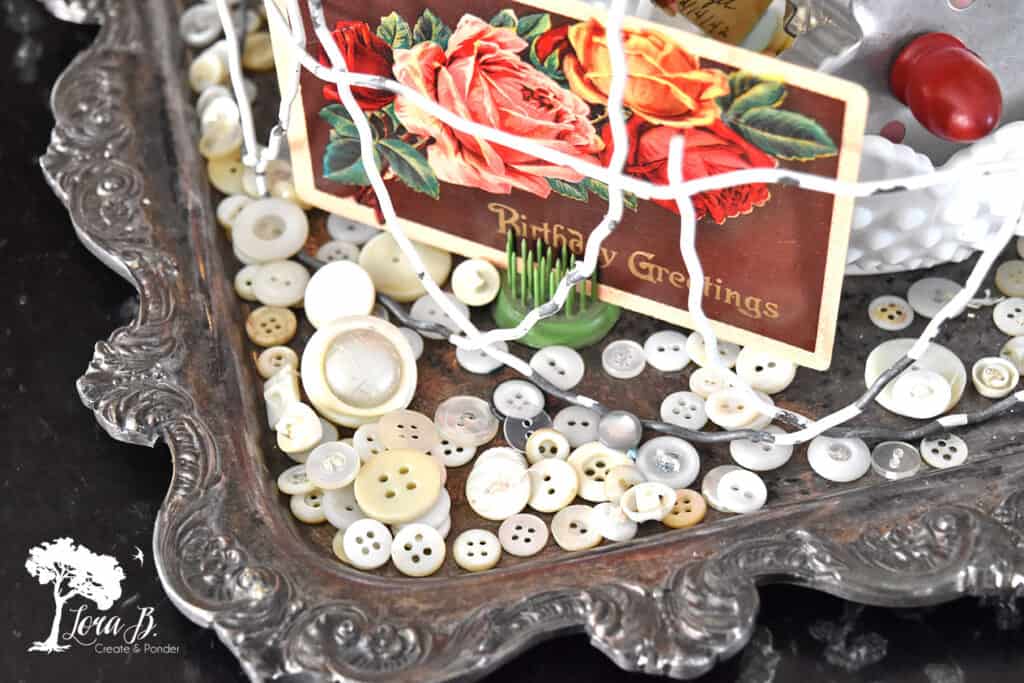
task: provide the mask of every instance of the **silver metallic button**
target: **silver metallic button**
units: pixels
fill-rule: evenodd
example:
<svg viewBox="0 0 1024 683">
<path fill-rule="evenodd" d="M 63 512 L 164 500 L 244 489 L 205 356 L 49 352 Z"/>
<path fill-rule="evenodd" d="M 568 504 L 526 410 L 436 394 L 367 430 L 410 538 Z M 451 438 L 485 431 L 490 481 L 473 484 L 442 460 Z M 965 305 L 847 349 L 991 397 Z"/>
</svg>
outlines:
<svg viewBox="0 0 1024 683">
<path fill-rule="evenodd" d="M 700 458 L 695 448 L 683 439 L 671 436 L 661 436 L 647 441 L 640 447 L 635 465 L 648 481 L 660 482 L 674 489 L 687 488 L 697 478 L 700 468 Z"/>
<path fill-rule="evenodd" d="M 639 444 L 642 437 L 643 427 L 641 422 L 634 414 L 621 410 L 614 410 L 603 416 L 598 423 L 598 439 L 605 445 L 617 450 L 626 451 L 634 448 Z"/>
<path fill-rule="evenodd" d="M 920 470 L 921 464 L 921 456 L 917 449 L 909 443 L 891 441 L 881 443 L 872 450 L 872 469 L 878 474 L 888 479 L 900 479 L 912 476 Z"/>
<path fill-rule="evenodd" d="M 533 433 L 541 429 L 552 427 L 552 421 L 549 415 L 543 411 L 530 417 L 523 418 L 505 417 L 503 428 L 504 439 L 512 448 L 525 453 L 528 440 Z"/>
</svg>

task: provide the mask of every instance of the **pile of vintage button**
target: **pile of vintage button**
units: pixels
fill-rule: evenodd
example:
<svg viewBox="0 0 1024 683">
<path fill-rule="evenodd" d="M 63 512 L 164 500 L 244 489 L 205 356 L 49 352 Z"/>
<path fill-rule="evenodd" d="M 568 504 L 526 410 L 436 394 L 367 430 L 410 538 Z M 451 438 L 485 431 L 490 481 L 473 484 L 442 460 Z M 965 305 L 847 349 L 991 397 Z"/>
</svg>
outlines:
<svg viewBox="0 0 1024 683">
<path fill-rule="evenodd" d="M 213 5 L 202 1 L 184 12 L 180 29 L 189 46 L 204 48 L 188 68 L 201 128 L 200 151 L 207 158 L 210 182 L 223 196 L 215 211 L 242 266 L 233 283 L 239 298 L 260 304 L 247 315 L 246 333 L 261 350 L 255 364 L 264 382 L 267 418 L 280 450 L 297 463 L 281 472 L 276 484 L 300 522 L 335 526 L 333 553 L 350 566 L 369 571 L 391 562 L 405 576 L 428 576 L 444 565 L 452 522 L 447 468 L 470 467 L 463 491 L 456 492 L 481 519 L 500 523 L 497 534 L 481 527 L 458 530 L 450 551 L 456 565 L 472 573 L 496 567 L 503 553 L 525 558 L 543 551 L 551 538 L 567 552 L 632 539 L 645 521 L 680 530 L 701 522 L 709 505 L 723 513 L 752 513 L 765 505 L 769 493 L 759 473 L 788 463 L 794 447 L 737 439 L 728 448 L 735 465 L 714 466 L 702 479 L 700 492 L 690 489 L 702 470 L 699 452 L 684 439 L 663 435 L 642 442 L 644 426 L 636 416 L 620 409 L 602 414 L 574 404 L 549 417 L 544 392 L 526 380 L 508 380 L 495 385 L 489 401 L 475 396 L 438 397 L 434 418 L 408 409 L 417 388 L 417 361 L 424 349 L 424 337 L 441 340 L 445 337 L 391 324 L 376 302 L 380 294 L 411 305 L 410 318 L 456 328 L 428 295 L 392 236 L 377 229 L 329 215 L 326 228 L 332 239 L 316 250 L 314 273 L 299 260 L 311 234 L 306 208 L 295 195 L 288 161 L 272 161 L 267 172 L 268 197 L 259 196 L 255 174 L 239 161 L 242 138 L 238 109 L 227 87 L 226 51 Z M 709 421 L 722 430 L 762 429 L 781 434 L 720 369 L 707 366 L 701 335 L 669 330 L 654 333 L 642 343 L 620 338 L 605 345 L 600 359 L 609 381 L 636 379 L 648 365 L 660 372 L 677 372 L 695 362 L 688 390 L 672 393 L 661 402 L 660 421 L 690 430 L 702 430 Z M 961 465 L 969 455 L 965 442 L 952 434 L 921 441 L 920 445 L 885 441 L 871 450 L 863 440 L 818 437 L 807 446 L 807 461 L 815 473 L 832 482 L 853 482 L 871 470 L 891 480 L 916 474 L 923 460 L 937 469 Z M 937 344 L 876 398 L 890 412 L 929 420 L 954 408 L 967 387 L 967 370 L 956 355 Z M 998 356 L 978 359 L 969 376 L 980 395 L 997 399 L 1015 391 L 1024 362 L 1024 260 L 1000 265 L 995 285 L 1007 297 L 995 303 L 995 326 L 1012 337 Z M 464 312 L 494 301 L 503 280 L 493 265 L 475 258 L 457 263 L 444 251 L 416 245 L 428 271 L 439 284 L 450 280 L 452 302 Z M 960 289 L 955 282 L 927 277 L 912 285 L 906 299 L 887 295 L 870 302 L 869 318 L 888 332 L 907 328 L 915 314 L 929 318 Z M 795 365 L 757 350 L 720 342 L 720 358 L 768 404 L 795 380 Z M 570 347 L 554 346 L 537 350 L 529 367 L 561 391 L 571 391 L 586 375 L 583 358 Z M 259 13 L 239 17 L 247 29 L 242 60 L 247 70 L 269 71 L 274 63 Z M 869 385 L 913 344 L 913 339 L 893 339 L 878 346 L 867 359 L 864 381 Z M 483 352 L 456 350 L 460 371 L 484 375 L 498 370 L 501 364 Z M 289 347 L 300 326 L 293 308 L 302 309 L 314 332 L 300 353 Z M 351 438 L 340 438 L 338 426 L 354 430 Z"/>
</svg>

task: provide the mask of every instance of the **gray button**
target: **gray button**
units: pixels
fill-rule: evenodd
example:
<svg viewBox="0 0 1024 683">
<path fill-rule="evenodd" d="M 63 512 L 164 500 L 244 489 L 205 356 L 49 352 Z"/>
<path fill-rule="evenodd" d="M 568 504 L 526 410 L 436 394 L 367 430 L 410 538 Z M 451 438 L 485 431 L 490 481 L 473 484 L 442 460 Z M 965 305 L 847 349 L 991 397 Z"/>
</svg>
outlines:
<svg viewBox="0 0 1024 683">
<path fill-rule="evenodd" d="M 552 421 L 549 415 L 543 411 L 528 418 L 518 418 L 508 417 L 504 420 L 503 431 L 504 437 L 508 445 L 520 452 L 525 452 L 528 439 L 536 430 L 552 427 Z"/>
<path fill-rule="evenodd" d="M 575 448 L 584 444 L 598 439 L 598 424 L 601 418 L 595 411 L 581 406 L 571 405 L 561 410 L 554 419 L 554 428 L 568 439 L 571 447 Z"/>
<path fill-rule="evenodd" d="M 598 423 L 598 439 L 605 445 L 616 450 L 627 451 L 636 447 L 641 440 L 643 428 L 639 419 L 630 412 L 619 410 L 608 412 Z"/>
<path fill-rule="evenodd" d="M 910 477 L 917 473 L 921 467 L 921 457 L 919 451 L 911 444 L 900 442 L 891 441 L 879 444 L 872 452 L 872 468 L 878 474 L 888 479 L 900 479 Z"/>
</svg>

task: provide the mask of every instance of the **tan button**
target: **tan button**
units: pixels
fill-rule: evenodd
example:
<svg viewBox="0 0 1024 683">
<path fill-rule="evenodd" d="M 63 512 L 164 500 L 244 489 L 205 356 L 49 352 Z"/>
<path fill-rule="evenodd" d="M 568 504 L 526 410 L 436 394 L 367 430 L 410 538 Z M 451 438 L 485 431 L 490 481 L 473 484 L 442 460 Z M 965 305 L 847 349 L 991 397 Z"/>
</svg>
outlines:
<svg viewBox="0 0 1024 683">
<path fill-rule="evenodd" d="M 579 480 L 579 496 L 590 502 L 603 502 L 607 500 L 605 489 L 605 481 L 609 471 L 615 467 L 631 463 L 630 459 L 624 453 L 610 448 L 599 442 L 591 442 L 581 446 L 572 452 L 567 461 L 576 469 Z"/>
<path fill-rule="evenodd" d="M 257 359 L 257 368 L 259 373 L 264 379 L 268 379 L 284 366 L 290 366 L 298 370 L 298 356 L 293 350 L 285 346 L 275 346 L 266 349 L 262 352 Z"/>
<path fill-rule="evenodd" d="M 1001 264 L 996 271 L 995 278 L 995 284 L 999 291 L 1005 295 L 1012 297 L 1024 297 L 1024 260 L 1011 260 Z"/>
<path fill-rule="evenodd" d="M 372 458 L 363 465 L 354 483 L 354 493 L 360 508 L 371 518 L 390 524 L 410 522 L 424 514 L 433 506 L 441 491 L 440 471 L 433 459 L 428 455 L 419 451 L 402 449 L 383 452 Z"/>
<path fill-rule="evenodd" d="M 242 62 L 245 69 L 255 71 L 267 71 L 274 67 L 274 56 L 269 32 L 255 32 L 246 36 L 244 42 Z"/>
<path fill-rule="evenodd" d="M 531 493 L 528 505 L 539 512 L 555 512 L 569 505 L 576 496 L 578 489 L 578 479 L 575 469 L 563 460 L 548 458 L 537 462 L 529 468 L 528 473 L 531 484 Z"/>
<path fill-rule="evenodd" d="M 597 524 L 592 523 L 591 517 L 593 508 L 586 505 L 572 505 L 556 513 L 551 524 L 551 533 L 558 545 L 568 551 L 579 551 L 595 547 L 601 542 L 602 538 Z"/>
<path fill-rule="evenodd" d="M 268 347 L 287 344 L 295 336 L 297 329 L 297 320 L 295 315 L 287 308 L 263 306 L 252 311 L 246 320 L 246 332 L 252 342 L 263 347 Z"/>
<path fill-rule="evenodd" d="M 391 234 L 385 232 L 376 236 L 366 243 L 360 255 L 359 264 L 369 273 L 377 291 L 401 302 L 411 302 L 427 292 Z M 439 286 L 446 280 L 451 269 L 451 254 L 425 245 L 413 243 L 415 248 L 424 264 L 427 271 Z"/>
<path fill-rule="evenodd" d="M 496 298 L 501 286 L 501 277 L 496 267 L 489 262 L 482 259 L 469 259 L 460 263 L 452 273 L 451 282 L 452 292 L 459 301 L 468 306 L 484 306 L 490 303 Z"/>
<path fill-rule="evenodd" d="M 677 529 L 691 527 L 702 521 L 706 515 L 707 504 L 703 496 L 698 492 L 688 489 L 676 490 L 676 500 L 669 514 L 660 521 L 668 527 Z"/>
<path fill-rule="evenodd" d="M 226 195 L 243 194 L 242 179 L 244 166 L 238 158 L 228 158 L 210 159 L 207 165 L 208 178 L 213 186 L 221 193 Z"/>
<path fill-rule="evenodd" d="M 532 433 L 527 440 L 525 452 L 529 463 L 536 463 L 544 459 L 553 458 L 563 460 L 567 459 L 572 449 L 567 438 L 553 428 L 542 428 Z"/>
<path fill-rule="evenodd" d="M 617 503 L 626 492 L 635 485 L 642 483 L 646 480 L 642 472 L 634 464 L 630 463 L 617 466 L 611 469 L 605 477 L 605 494 L 608 501 Z"/>
<path fill-rule="evenodd" d="M 425 415 L 416 411 L 402 409 L 390 412 L 382 416 L 378 423 L 378 437 L 384 447 L 391 450 L 410 449 L 426 452 L 438 445 L 440 441 L 437 429 L 432 420 Z"/>
</svg>

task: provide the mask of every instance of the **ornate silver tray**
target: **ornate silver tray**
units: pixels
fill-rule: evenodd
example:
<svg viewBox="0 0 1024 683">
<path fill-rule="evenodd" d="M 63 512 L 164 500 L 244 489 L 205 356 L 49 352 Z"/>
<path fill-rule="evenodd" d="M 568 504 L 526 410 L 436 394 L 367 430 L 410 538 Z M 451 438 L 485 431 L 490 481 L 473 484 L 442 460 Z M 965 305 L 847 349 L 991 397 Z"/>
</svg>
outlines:
<svg viewBox="0 0 1024 683">
<path fill-rule="evenodd" d="M 155 526 L 154 554 L 162 582 L 175 605 L 195 623 L 214 629 L 251 679 L 422 681 L 477 678 L 541 639 L 584 630 L 593 644 L 622 668 L 683 678 L 695 677 L 743 648 L 754 628 L 760 583 L 791 582 L 869 604 L 907 606 L 934 604 L 966 594 L 1013 600 L 1024 585 L 1024 449 L 1019 438 L 1024 420 L 1012 415 L 963 433 L 973 452 L 968 465 L 891 483 L 872 475 L 852 485 L 829 484 L 809 473 L 801 448 L 788 465 L 767 477 L 771 498 L 763 512 L 742 518 L 711 514 L 705 523 L 686 531 L 649 533 L 632 541 L 571 556 L 555 548 L 528 560 L 507 559 L 493 572 L 467 576 L 447 567 L 435 578 L 416 580 L 354 572 L 332 558 L 327 532 L 294 523 L 272 483 L 286 460 L 271 447 L 252 355 L 243 333 L 244 313 L 229 284 L 236 265 L 213 217 L 211 198 L 195 143 L 196 123 L 182 73 L 185 57 L 174 28 L 182 0 L 45 0 L 62 19 L 103 24 L 95 44 L 77 58 L 54 87 L 55 131 L 41 166 L 67 208 L 79 238 L 95 255 L 137 287 L 140 303 L 137 319 L 99 343 L 77 390 L 112 438 L 138 444 L 168 443 L 173 459 L 173 478 Z M 816 417 L 862 392 L 862 358 L 884 337 L 863 316 L 867 300 L 881 291 L 906 291 L 910 276 L 848 280 L 834 366 L 826 376 L 802 370 L 783 404 Z M 453 351 L 439 343 L 427 346 L 418 407 L 433 410 L 433 402 L 455 390 L 487 396 L 495 378 L 445 377 Z M 998 350 L 1002 340 L 983 309 L 955 323 L 942 341 L 968 360 Z M 676 375 L 663 383 L 602 387 L 596 377 L 584 389 L 600 400 L 650 416 Z M 878 408 L 861 418 L 869 439 L 903 423 Z M 453 469 L 454 530 L 466 528 L 459 476 Z M 624 316 L 618 336 L 645 335 L 652 322 Z M 704 469 L 728 460 L 725 449 L 706 449 Z M 937 274 L 963 279 L 967 265 L 941 267 Z M 985 401 L 969 391 L 962 408 L 976 410 Z"/>
</svg>

